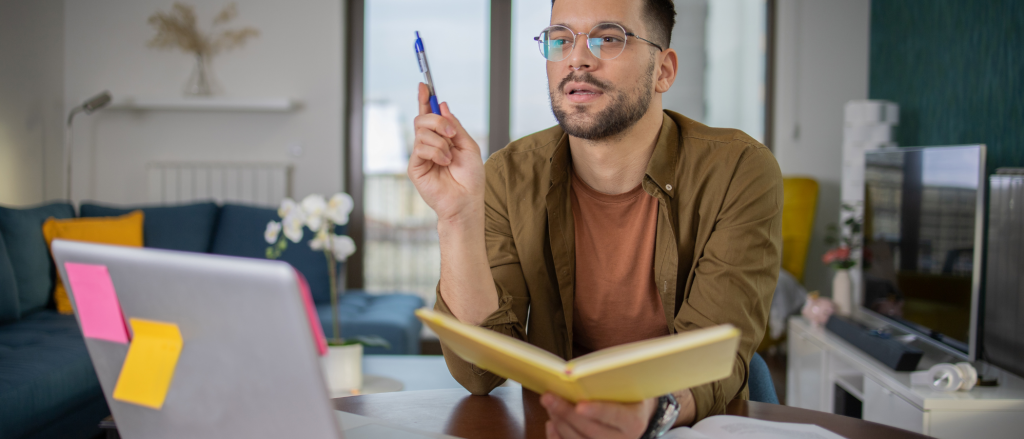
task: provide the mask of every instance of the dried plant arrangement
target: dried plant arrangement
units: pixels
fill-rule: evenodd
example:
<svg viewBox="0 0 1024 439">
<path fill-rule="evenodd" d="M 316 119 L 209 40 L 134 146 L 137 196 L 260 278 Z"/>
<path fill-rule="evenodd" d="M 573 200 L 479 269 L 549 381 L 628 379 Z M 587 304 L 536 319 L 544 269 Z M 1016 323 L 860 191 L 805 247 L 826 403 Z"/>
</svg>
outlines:
<svg viewBox="0 0 1024 439">
<path fill-rule="evenodd" d="M 159 49 L 178 49 L 195 57 L 196 67 L 189 81 L 186 85 L 185 94 L 207 96 L 214 94 L 215 85 L 209 70 L 209 60 L 218 53 L 242 47 L 250 39 L 259 35 L 259 30 L 250 26 L 234 29 L 220 29 L 239 15 L 236 3 L 227 4 L 214 18 L 209 33 L 201 32 L 197 25 L 197 16 L 193 5 L 175 2 L 169 12 L 158 11 L 148 18 L 148 23 L 157 29 L 157 34 L 147 43 L 148 47 Z"/>
</svg>

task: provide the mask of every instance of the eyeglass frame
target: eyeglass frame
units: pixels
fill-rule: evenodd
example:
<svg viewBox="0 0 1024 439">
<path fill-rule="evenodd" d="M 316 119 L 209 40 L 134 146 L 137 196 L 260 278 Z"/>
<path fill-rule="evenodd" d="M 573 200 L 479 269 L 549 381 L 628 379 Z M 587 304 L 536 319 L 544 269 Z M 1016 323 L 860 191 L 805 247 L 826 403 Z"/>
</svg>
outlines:
<svg viewBox="0 0 1024 439">
<path fill-rule="evenodd" d="M 551 62 L 561 62 L 568 58 L 575 49 L 575 45 L 576 41 L 580 35 L 587 35 L 586 42 L 588 49 L 593 56 L 593 51 L 590 41 L 590 33 L 599 26 L 606 25 L 613 25 L 621 29 L 626 38 L 623 43 L 623 50 L 613 58 L 606 59 L 596 55 L 595 58 L 603 60 L 613 60 L 625 52 L 625 46 L 628 45 L 628 37 L 632 37 L 645 42 L 655 47 L 661 52 L 665 51 L 660 45 L 626 30 L 621 24 L 610 22 L 597 23 L 588 33 L 576 32 L 568 26 L 559 24 L 546 27 L 541 32 L 541 34 L 550 29 L 556 27 L 561 27 L 567 29 L 573 36 L 572 48 L 564 58 L 558 61 L 553 61 L 544 56 L 543 51 L 541 53 L 545 60 Z M 532 38 L 540 45 L 542 44 L 541 35 Z"/>
</svg>

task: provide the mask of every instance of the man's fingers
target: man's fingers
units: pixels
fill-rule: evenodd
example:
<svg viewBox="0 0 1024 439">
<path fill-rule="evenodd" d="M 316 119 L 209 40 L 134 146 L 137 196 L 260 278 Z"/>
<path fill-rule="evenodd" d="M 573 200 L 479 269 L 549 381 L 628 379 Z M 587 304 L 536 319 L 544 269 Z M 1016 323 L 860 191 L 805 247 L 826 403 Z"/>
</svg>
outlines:
<svg viewBox="0 0 1024 439">
<path fill-rule="evenodd" d="M 452 138 L 456 145 L 461 146 L 470 144 L 475 145 L 476 143 L 464 128 L 461 123 L 451 112 L 446 101 L 440 104 L 441 114 L 444 118 L 453 124 L 455 129 L 455 133 Z"/>
<path fill-rule="evenodd" d="M 570 403 L 552 394 L 544 394 L 541 399 L 542 404 L 547 410 L 556 430 L 563 439 L 574 439 L 578 437 L 606 437 L 619 430 L 576 413 L 575 407 Z"/>
<path fill-rule="evenodd" d="M 556 431 L 560 438 L 565 439 L 585 439 L 586 437 L 576 430 L 570 423 L 556 420 L 552 421 L 552 422 Z M 590 436 L 593 437 L 602 437 L 600 436 Z"/>
<path fill-rule="evenodd" d="M 441 149 L 444 154 L 450 159 L 452 158 L 450 149 L 451 147 L 451 141 L 439 135 L 434 131 L 424 128 L 416 129 L 416 141 L 435 148 Z"/>
<path fill-rule="evenodd" d="M 564 417 L 573 414 L 573 406 L 563 399 L 551 393 L 546 393 L 541 396 L 540 400 L 542 404 L 549 413 L 556 416 L 551 416 L 552 418 L 557 417 Z"/>
<path fill-rule="evenodd" d="M 446 166 L 451 165 L 451 158 L 445 155 L 445 153 L 439 148 L 423 144 L 419 144 L 414 147 L 413 156 L 414 156 L 424 161 L 431 161 L 439 165 Z"/>
<path fill-rule="evenodd" d="M 425 83 L 420 82 L 418 86 L 418 100 L 419 114 L 421 115 L 428 114 L 432 112 L 429 102 L 429 91 Z"/>
<path fill-rule="evenodd" d="M 653 402 L 647 401 L 630 404 L 615 403 L 595 401 L 580 402 L 576 407 L 576 413 L 586 418 L 618 430 L 627 431 L 634 428 L 638 425 L 645 426 L 649 420 L 650 414 L 643 409 Z"/>
<path fill-rule="evenodd" d="M 451 138 L 455 137 L 457 133 L 457 129 L 453 125 L 451 121 L 444 117 L 430 113 L 417 116 L 414 120 L 414 126 L 417 131 L 422 128 L 428 129 L 446 137 Z"/>
<path fill-rule="evenodd" d="M 545 424 L 546 435 L 547 439 L 562 439 L 558 433 L 556 427 L 555 429 L 554 421 L 548 420 Z"/>
<path fill-rule="evenodd" d="M 624 405 L 620 403 L 607 403 L 595 401 L 581 402 L 576 408 L 576 413 L 589 419 L 612 426 L 621 425 L 631 420 L 631 410 L 636 410 L 630 405 Z"/>
</svg>

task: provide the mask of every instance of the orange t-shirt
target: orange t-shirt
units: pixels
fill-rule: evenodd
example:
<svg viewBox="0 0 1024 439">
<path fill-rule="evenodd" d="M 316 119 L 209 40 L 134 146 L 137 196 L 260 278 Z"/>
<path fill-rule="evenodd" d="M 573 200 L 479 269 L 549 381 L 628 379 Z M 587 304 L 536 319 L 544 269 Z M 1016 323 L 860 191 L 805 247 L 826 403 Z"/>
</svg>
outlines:
<svg viewBox="0 0 1024 439">
<path fill-rule="evenodd" d="M 654 281 L 653 269 L 658 207 L 658 200 L 645 192 L 641 186 L 622 194 L 614 195 L 603 194 L 590 187 L 573 173 L 570 193 L 574 219 L 576 269 L 573 320 L 573 357 L 614 346 L 669 334 L 660 297 Z"/>
</svg>

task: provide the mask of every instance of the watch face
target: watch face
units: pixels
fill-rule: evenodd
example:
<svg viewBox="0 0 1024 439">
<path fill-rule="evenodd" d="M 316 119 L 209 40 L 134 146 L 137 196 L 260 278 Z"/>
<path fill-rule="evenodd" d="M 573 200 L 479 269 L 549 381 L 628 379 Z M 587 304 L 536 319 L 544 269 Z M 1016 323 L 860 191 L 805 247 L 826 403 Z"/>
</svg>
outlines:
<svg viewBox="0 0 1024 439">
<path fill-rule="evenodd" d="M 658 398 L 658 406 L 651 421 L 651 425 L 648 430 L 649 434 L 645 435 L 644 438 L 655 438 L 661 436 L 671 428 L 678 416 L 679 410 L 679 405 L 673 395 L 669 394 Z"/>
</svg>

